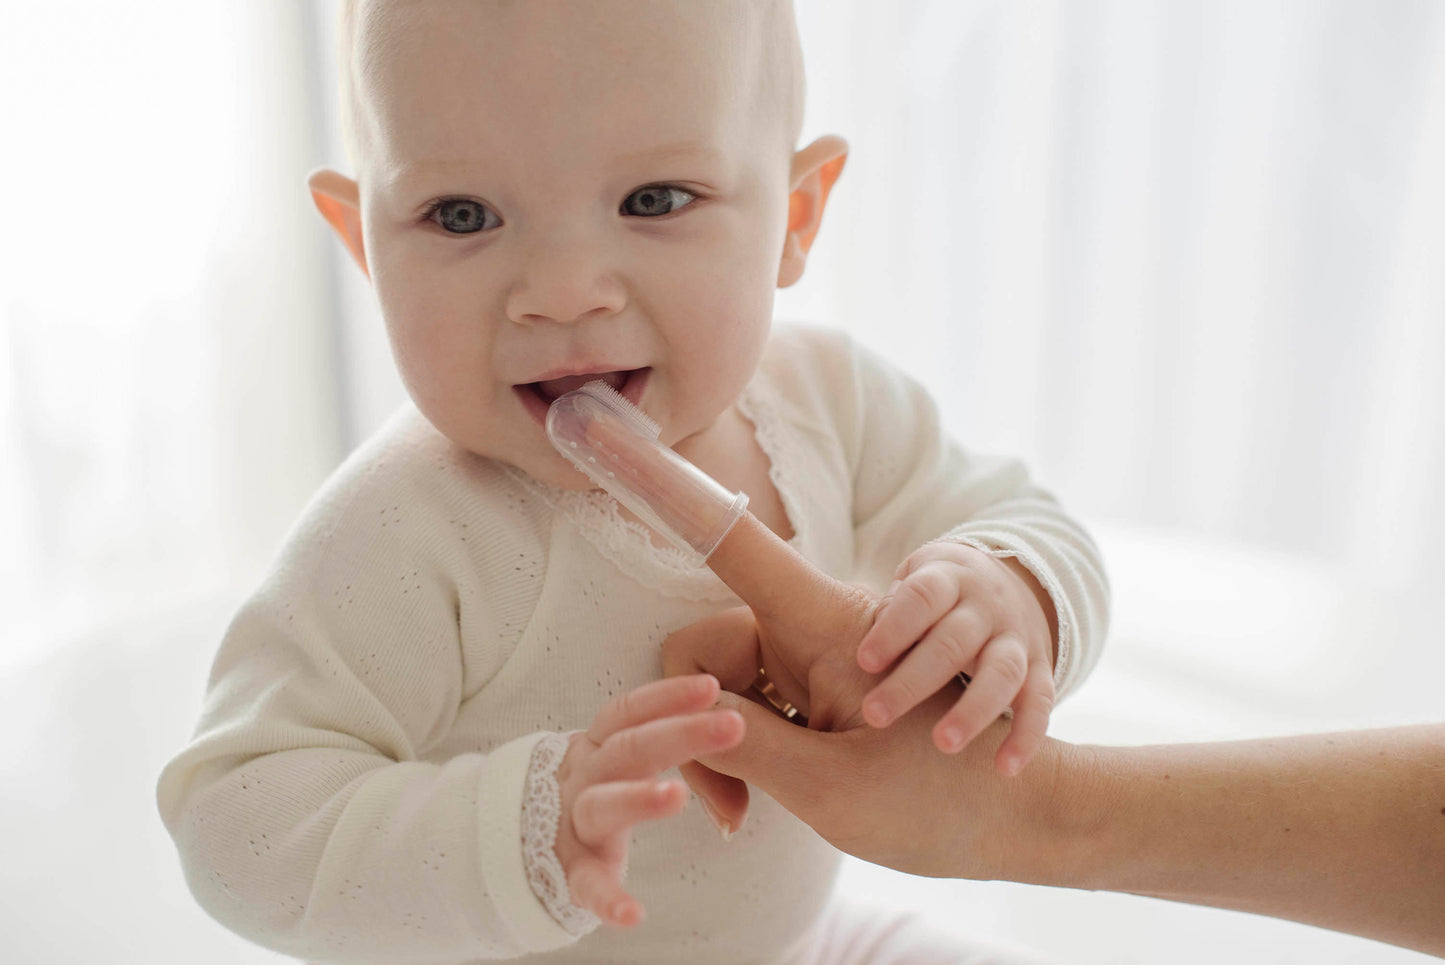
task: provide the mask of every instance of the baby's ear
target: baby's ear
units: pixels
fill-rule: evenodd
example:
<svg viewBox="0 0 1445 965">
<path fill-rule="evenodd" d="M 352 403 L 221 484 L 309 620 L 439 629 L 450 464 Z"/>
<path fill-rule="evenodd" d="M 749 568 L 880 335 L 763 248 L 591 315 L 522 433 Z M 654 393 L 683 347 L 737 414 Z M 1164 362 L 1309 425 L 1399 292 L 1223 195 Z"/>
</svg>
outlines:
<svg viewBox="0 0 1445 965">
<path fill-rule="evenodd" d="M 793 285 L 802 276 L 807 256 L 819 228 L 823 212 L 830 190 L 840 174 L 847 157 L 848 146 L 845 140 L 835 135 L 825 135 L 795 153 L 791 164 L 791 191 L 789 199 L 789 221 L 778 276 L 778 287 L 783 288 Z"/>
<path fill-rule="evenodd" d="M 358 186 L 356 181 L 330 169 L 318 169 L 308 176 L 308 185 L 313 201 L 321 214 L 340 238 L 364 273 L 369 274 L 364 248 Z"/>
</svg>

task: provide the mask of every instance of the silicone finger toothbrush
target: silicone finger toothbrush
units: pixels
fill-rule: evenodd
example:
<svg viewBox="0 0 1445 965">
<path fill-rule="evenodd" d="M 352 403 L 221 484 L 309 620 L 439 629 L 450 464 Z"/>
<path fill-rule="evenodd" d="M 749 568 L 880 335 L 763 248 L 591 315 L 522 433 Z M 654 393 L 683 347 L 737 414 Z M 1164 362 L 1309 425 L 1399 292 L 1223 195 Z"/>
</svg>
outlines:
<svg viewBox="0 0 1445 965">
<path fill-rule="evenodd" d="M 659 425 L 600 378 L 557 398 L 549 408 L 545 425 L 550 442 L 569 461 L 625 507 L 686 554 L 694 565 L 702 565 L 747 509 L 748 497 L 744 492 L 733 493 L 659 441 Z"/>
</svg>

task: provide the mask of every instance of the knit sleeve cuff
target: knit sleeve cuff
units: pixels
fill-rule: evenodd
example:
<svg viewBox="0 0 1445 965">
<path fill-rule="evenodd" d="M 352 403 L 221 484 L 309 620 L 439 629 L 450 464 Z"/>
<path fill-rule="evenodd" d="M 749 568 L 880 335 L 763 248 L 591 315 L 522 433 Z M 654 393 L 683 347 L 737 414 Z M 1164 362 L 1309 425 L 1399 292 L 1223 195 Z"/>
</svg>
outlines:
<svg viewBox="0 0 1445 965">
<path fill-rule="evenodd" d="M 557 769 L 568 751 L 570 734 L 548 734 L 536 744 L 531 754 L 521 815 L 523 860 L 532 892 L 555 921 L 572 936 L 580 937 L 599 927 L 600 919 L 590 911 L 572 903 L 564 870 L 556 856 L 555 847 L 561 816 L 560 789 L 557 779 Z"/>
<path fill-rule="evenodd" d="M 1057 626 L 1057 637 L 1053 676 L 1053 683 L 1057 701 L 1080 684 L 1083 674 L 1077 669 L 1075 631 L 1071 603 L 1052 570 L 1041 556 L 1024 546 L 960 534 L 949 534 L 935 541 L 957 543 L 970 546 L 997 559 L 1014 558 L 1037 579 L 1054 606 Z"/>
<path fill-rule="evenodd" d="M 534 733 L 505 744 L 489 753 L 482 769 L 478 826 L 479 857 L 486 888 L 517 945 L 529 952 L 549 951 L 570 945 L 578 938 L 557 921 L 533 892 L 522 845 L 523 812 L 533 751 L 549 734 Z"/>
</svg>

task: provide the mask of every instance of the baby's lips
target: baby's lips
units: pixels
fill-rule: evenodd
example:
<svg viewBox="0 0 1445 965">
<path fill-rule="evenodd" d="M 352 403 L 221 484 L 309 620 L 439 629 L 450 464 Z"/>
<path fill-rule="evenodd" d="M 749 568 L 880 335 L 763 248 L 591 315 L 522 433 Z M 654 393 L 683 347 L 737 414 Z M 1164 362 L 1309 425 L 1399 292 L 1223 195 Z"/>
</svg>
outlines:
<svg viewBox="0 0 1445 965">
<path fill-rule="evenodd" d="M 690 557 L 695 564 L 701 566 L 746 509 L 747 494 L 732 493 L 655 438 L 655 430 L 626 400 L 610 398 L 604 390 L 591 385 L 559 397 L 550 407 L 547 422 L 548 436 L 557 450 L 588 477 Z"/>
</svg>

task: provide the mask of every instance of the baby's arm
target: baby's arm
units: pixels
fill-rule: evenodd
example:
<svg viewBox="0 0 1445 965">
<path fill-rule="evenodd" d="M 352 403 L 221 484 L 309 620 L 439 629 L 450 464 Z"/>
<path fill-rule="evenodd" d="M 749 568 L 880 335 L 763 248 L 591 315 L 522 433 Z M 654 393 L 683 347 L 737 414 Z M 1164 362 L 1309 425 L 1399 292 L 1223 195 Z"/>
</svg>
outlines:
<svg viewBox="0 0 1445 965">
<path fill-rule="evenodd" d="M 974 671 L 975 683 L 935 730 L 935 741 L 950 751 L 962 745 L 947 739 L 947 729 L 957 725 L 964 742 L 1007 706 L 1021 712 L 1018 739 L 1003 746 L 998 764 L 1007 771 L 1022 765 L 1043 733 L 1053 701 L 1075 688 L 1096 662 L 1106 626 L 1108 592 L 1098 551 L 1083 529 L 1047 493 L 1033 485 L 1020 461 L 968 453 L 943 432 L 935 404 L 918 384 L 858 346 L 819 354 L 839 401 L 839 424 L 854 479 L 855 554 L 860 569 L 878 584 L 894 579 L 874 632 L 860 645 L 859 664 L 871 672 L 892 670 L 864 707 L 871 721 L 890 722 L 964 670 Z"/>
<path fill-rule="evenodd" d="M 561 870 L 581 903 L 627 921 L 638 913 L 634 905 L 612 912 L 622 893 L 608 862 L 624 851 L 631 823 L 677 809 L 681 789 L 664 785 L 657 799 L 648 787 L 674 755 L 720 739 L 698 715 L 678 716 L 677 709 L 710 702 L 707 688 L 649 707 L 642 692 L 600 714 L 587 741 L 543 733 L 440 752 L 466 702 L 506 660 L 502 639 L 464 660 L 459 621 L 479 636 L 506 623 L 448 575 L 475 562 L 435 535 L 423 548 L 395 536 L 395 515 L 377 516 L 368 527 L 311 526 L 283 558 L 274 577 L 236 618 L 218 655 L 198 736 L 163 772 L 158 792 L 162 816 L 177 844 L 191 889 L 208 912 L 239 935 L 286 954 L 323 961 L 454 961 L 511 957 L 572 943 L 580 929 L 563 927 L 533 891 L 539 864 L 525 861 L 522 837 L 529 790 L 546 781 L 548 766 L 533 753 L 547 740 L 562 740 L 570 752 L 556 775 L 562 799 L 554 819 Z M 530 857 L 545 857 L 546 841 Z"/>
<path fill-rule="evenodd" d="M 431 735 L 443 732 L 461 701 L 460 647 L 442 586 L 426 585 L 407 621 L 383 619 L 368 627 L 367 601 L 386 592 L 354 574 L 340 598 L 320 589 L 295 597 L 289 582 L 279 580 L 247 605 L 232 623 L 212 673 L 206 707 L 196 740 L 165 768 L 158 789 L 161 814 L 177 845 L 191 890 L 210 915 L 246 939 L 295 957 L 331 961 L 403 959 L 423 943 L 431 955 L 458 960 L 514 956 L 543 940 L 546 915 L 539 906 L 531 919 L 507 908 L 518 900 L 515 882 L 498 887 L 508 869 L 496 860 L 509 827 L 520 828 L 521 781 L 540 734 L 437 764 L 419 759 Z"/>
</svg>

